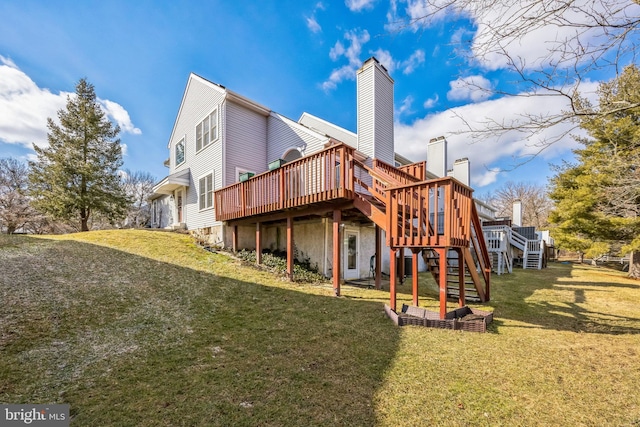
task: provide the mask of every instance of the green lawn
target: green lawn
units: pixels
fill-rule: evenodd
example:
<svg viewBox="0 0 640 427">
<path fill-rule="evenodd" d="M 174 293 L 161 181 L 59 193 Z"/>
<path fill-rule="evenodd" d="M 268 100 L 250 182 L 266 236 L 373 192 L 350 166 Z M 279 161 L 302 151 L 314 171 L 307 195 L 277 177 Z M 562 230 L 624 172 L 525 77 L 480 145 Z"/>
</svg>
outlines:
<svg viewBox="0 0 640 427">
<path fill-rule="evenodd" d="M 292 283 L 222 255 L 202 251 L 186 235 L 146 231 L 108 231 L 49 237 L 0 236 L 0 403 L 70 403 L 73 425 L 156 426 L 201 425 L 240 426 L 382 425 L 521 426 L 580 425 L 640 426 L 640 283 L 612 270 L 568 264 L 554 264 L 544 271 L 518 270 L 511 275 L 493 276 L 492 303 L 477 306 L 496 313 L 488 334 L 396 326 L 383 314 L 389 292 L 343 287 L 343 297 L 335 298 L 329 285 Z M 424 306 L 437 307 L 435 284 L 426 274 L 420 278 Z M 410 283 L 400 286 L 399 301 L 411 301 Z"/>
</svg>

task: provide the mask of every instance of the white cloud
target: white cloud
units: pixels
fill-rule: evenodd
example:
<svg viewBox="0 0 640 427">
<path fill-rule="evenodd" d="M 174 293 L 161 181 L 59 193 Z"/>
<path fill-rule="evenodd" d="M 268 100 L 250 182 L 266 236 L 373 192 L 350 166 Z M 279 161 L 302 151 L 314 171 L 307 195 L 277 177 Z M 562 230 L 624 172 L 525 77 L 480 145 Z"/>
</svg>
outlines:
<svg viewBox="0 0 640 427">
<path fill-rule="evenodd" d="M 318 33 L 322 31 L 322 28 L 318 22 L 316 16 L 317 10 L 325 10 L 325 6 L 322 2 L 318 2 L 315 6 L 311 16 L 305 18 L 307 26 L 312 33 Z"/>
<path fill-rule="evenodd" d="M 567 123 L 543 129 L 535 135 L 514 131 L 508 132 L 498 137 L 481 140 L 474 140 L 474 134 L 463 132 L 468 130 L 464 122 L 475 128 L 482 128 L 488 119 L 499 123 L 514 124 L 522 120 L 522 111 L 534 115 L 558 114 L 567 109 L 566 100 L 560 97 L 522 96 L 507 97 L 470 104 L 450 110 L 429 115 L 410 124 L 395 123 L 395 141 L 396 151 L 415 161 L 426 159 L 426 145 L 430 139 L 441 135 L 446 137 L 449 145 L 448 162 L 450 168 L 455 159 L 466 157 L 471 161 L 472 185 L 480 187 L 493 183 L 498 179 L 500 169 L 507 169 L 525 161 L 535 155 L 540 159 L 548 161 L 556 157 L 570 154 L 570 150 L 579 147 L 570 134 L 583 134 L 573 124 Z M 598 83 L 587 82 L 580 89 L 581 93 L 589 94 L 592 98 Z M 541 152 L 541 141 L 557 141 Z"/>
<path fill-rule="evenodd" d="M 372 9 L 374 4 L 375 0 L 345 0 L 345 4 L 350 11 L 354 12 L 358 12 L 367 9 Z"/>
<path fill-rule="evenodd" d="M 513 60 L 526 70 L 557 64 L 561 67 L 574 67 L 574 63 L 566 52 L 575 52 L 596 47 L 609 37 L 605 31 L 615 31 L 616 25 L 631 22 L 635 16 L 640 16 L 640 5 L 633 2 L 594 2 L 590 0 L 570 1 L 563 11 L 563 3 L 552 13 L 548 2 L 542 1 L 518 2 L 491 2 L 490 7 L 484 2 L 469 0 L 452 2 L 448 0 L 392 0 L 387 17 L 386 29 L 399 31 L 409 29 L 415 31 L 447 19 L 458 18 L 472 20 L 475 31 L 471 37 L 471 52 L 479 64 L 490 71 L 508 67 L 509 61 Z M 451 39 L 461 41 L 467 30 L 461 28 Z M 607 26 L 592 25 L 598 20 L 605 22 Z M 627 36 L 628 44 L 633 43 L 633 39 Z M 525 34 L 521 32 L 522 27 L 528 29 Z M 592 55 L 586 55 L 586 60 L 591 60 Z M 500 32 L 500 36 L 494 37 L 496 31 Z M 397 3 L 403 3 L 405 7 L 399 7 Z M 405 15 L 399 15 L 400 10 Z"/>
<path fill-rule="evenodd" d="M 68 96 L 75 95 L 67 92 L 52 93 L 49 89 L 39 87 L 30 77 L 17 67 L 13 61 L 4 57 L 0 56 L 0 141 L 7 143 L 16 144 L 31 148 L 33 144 L 40 146 L 47 146 L 47 118 L 51 118 L 57 123 L 57 112 L 65 108 Z M 131 121 L 128 113 L 120 104 L 107 100 L 99 100 L 106 114 L 120 126 L 123 132 L 134 134 L 141 134 L 140 129 L 136 128 Z"/>
<path fill-rule="evenodd" d="M 439 99 L 439 97 L 436 93 L 435 96 L 424 101 L 423 106 L 425 109 L 429 109 L 434 107 L 437 103 Z"/>
<path fill-rule="evenodd" d="M 406 29 L 410 29 L 415 32 L 431 23 L 444 19 L 447 15 L 446 11 L 450 9 L 440 10 L 438 2 L 433 0 L 391 0 L 389 10 L 387 14 L 387 22 L 385 25 L 385 29 L 390 32 L 401 31 Z M 403 3 L 407 5 L 403 8 L 399 8 L 407 15 L 399 16 L 398 11 L 398 3 Z M 451 0 L 443 0 L 443 3 L 447 3 Z"/>
<path fill-rule="evenodd" d="M 334 61 L 338 60 L 345 52 L 345 49 L 341 41 L 337 41 L 333 47 L 331 49 L 329 53 L 330 58 Z"/>
<path fill-rule="evenodd" d="M 356 70 L 361 66 L 360 55 L 362 50 L 362 46 L 370 40 L 370 34 L 365 30 L 360 31 L 352 30 L 344 33 L 344 38 L 349 42 L 346 48 L 339 40 L 331 49 L 329 55 L 333 61 L 337 61 L 343 57 L 347 59 L 349 63 L 333 70 L 328 80 L 322 83 L 322 88 L 326 91 L 336 88 L 339 83 L 346 79 L 355 79 Z"/>
<path fill-rule="evenodd" d="M 378 49 L 378 50 L 371 52 L 375 57 L 387 70 L 392 75 L 395 70 L 397 65 L 390 52 L 382 49 Z"/>
<path fill-rule="evenodd" d="M 313 16 L 309 18 L 306 18 L 307 26 L 311 32 L 316 33 L 323 31 L 321 27 L 318 23 L 315 17 L 316 16 Z"/>
<path fill-rule="evenodd" d="M 131 121 L 129 114 L 121 105 L 112 101 L 99 99 L 100 104 L 108 117 L 112 120 L 120 127 L 123 132 L 138 135 L 142 133 L 140 129 L 135 127 Z"/>
<path fill-rule="evenodd" d="M 414 99 L 412 95 L 408 95 L 402 102 L 400 106 L 395 113 L 396 117 L 398 117 L 404 114 L 408 114 L 412 113 L 411 107 L 413 103 Z"/>
<path fill-rule="evenodd" d="M 461 101 L 470 100 L 474 102 L 484 101 L 491 97 L 492 93 L 491 91 L 492 87 L 491 82 L 482 76 L 469 76 L 449 82 L 451 90 L 447 94 L 448 100 Z"/>
<path fill-rule="evenodd" d="M 403 69 L 403 74 L 409 74 L 413 72 L 420 64 L 424 63 L 425 59 L 425 55 L 424 50 L 418 49 L 406 60 L 401 63 L 399 67 Z"/>
<path fill-rule="evenodd" d="M 47 146 L 47 117 L 57 119 L 57 111 L 65 106 L 68 93 L 62 92 L 58 94 L 53 94 L 47 89 L 40 88 L 9 59 L 0 56 L 0 138 L 3 142 L 22 145 L 30 148 L 32 143 L 41 146 Z"/>
</svg>

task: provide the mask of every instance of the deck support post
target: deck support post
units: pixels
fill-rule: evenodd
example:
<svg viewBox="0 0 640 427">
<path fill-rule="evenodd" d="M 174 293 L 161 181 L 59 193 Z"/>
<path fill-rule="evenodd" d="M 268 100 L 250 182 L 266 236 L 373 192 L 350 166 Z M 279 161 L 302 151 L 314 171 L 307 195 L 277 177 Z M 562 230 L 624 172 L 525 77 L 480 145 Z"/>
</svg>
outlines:
<svg viewBox="0 0 640 427">
<path fill-rule="evenodd" d="M 459 282 L 459 307 L 463 307 L 465 304 L 465 263 L 464 256 L 461 249 L 457 249 L 456 251 L 458 255 L 458 270 L 459 278 L 458 276 Z"/>
<path fill-rule="evenodd" d="M 340 296 L 340 262 L 341 258 L 340 247 L 341 249 L 340 240 L 340 231 L 341 215 L 341 211 L 337 209 L 333 211 L 333 265 L 332 269 L 333 281 L 333 287 L 335 296 Z"/>
<path fill-rule="evenodd" d="M 396 262 L 397 248 L 391 248 L 390 251 L 390 308 L 394 311 L 396 311 L 396 293 L 397 271 Z"/>
<path fill-rule="evenodd" d="M 446 316 L 447 310 L 447 254 L 448 248 L 439 247 L 434 249 L 438 257 L 438 261 L 439 271 L 438 275 L 439 279 L 439 290 L 440 312 L 439 310 L 440 319 L 444 320 Z"/>
<path fill-rule="evenodd" d="M 261 223 L 258 221 L 256 224 L 256 264 L 260 265 L 261 263 L 262 265 L 262 242 L 261 227 Z"/>
<path fill-rule="evenodd" d="M 232 228 L 232 250 L 235 254 L 238 250 L 238 226 L 236 225 L 235 224 Z"/>
<path fill-rule="evenodd" d="M 381 261 L 382 263 L 381 256 L 381 229 L 377 224 L 375 227 L 375 289 L 380 291 L 381 287 Z"/>
<path fill-rule="evenodd" d="M 403 284 L 406 273 L 405 270 L 405 261 L 404 248 L 399 248 L 398 250 L 399 254 L 399 258 L 398 256 L 399 262 L 398 270 L 400 281 L 400 283 Z"/>
<path fill-rule="evenodd" d="M 418 294 L 419 289 L 418 266 L 418 255 L 421 250 L 420 248 L 412 248 L 412 287 L 413 301 L 413 305 L 417 307 L 419 306 L 419 298 Z"/>
<path fill-rule="evenodd" d="M 287 275 L 289 280 L 293 281 L 294 261 L 294 243 L 293 222 L 293 218 L 290 214 L 287 218 Z"/>
</svg>

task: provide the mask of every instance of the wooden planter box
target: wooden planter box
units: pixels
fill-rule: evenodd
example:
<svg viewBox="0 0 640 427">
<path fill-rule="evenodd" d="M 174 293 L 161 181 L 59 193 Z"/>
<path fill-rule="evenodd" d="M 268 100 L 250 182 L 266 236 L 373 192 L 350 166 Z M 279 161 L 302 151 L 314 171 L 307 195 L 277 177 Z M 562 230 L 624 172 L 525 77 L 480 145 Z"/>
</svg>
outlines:
<svg viewBox="0 0 640 427">
<path fill-rule="evenodd" d="M 493 320 L 493 313 L 465 306 L 447 313 L 444 319 L 440 319 L 439 313 L 416 307 L 403 305 L 401 312 L 396 313 L 385 304 L 385 310 L 390 318 L 399 326 L 405 326 L 409 325 L 475 332 L 486 332 L 487 325 Z"/>
<path fill-rule="evenodd" d="M 273 161 L 268 164 L 268 169 L 271 171 L 279 168 L 286 163 L 285 160 L 281 159 L 276 159 L 278 160 Z"/>
<path fill-rule="evenodd" d="M 254 176 L 255 174 L 250 172 L 247 172 L 240 174 L 239 179 L 240 183 L 241 182 L 247 181 L 250 178 Z"/>
</svg>

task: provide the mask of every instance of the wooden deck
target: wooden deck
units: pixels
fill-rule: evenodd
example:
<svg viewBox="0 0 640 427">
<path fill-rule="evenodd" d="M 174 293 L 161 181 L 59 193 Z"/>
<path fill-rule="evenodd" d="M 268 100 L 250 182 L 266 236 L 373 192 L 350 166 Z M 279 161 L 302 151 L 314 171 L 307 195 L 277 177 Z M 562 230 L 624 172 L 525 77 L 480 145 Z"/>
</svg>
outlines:
<svg viewBox="0 0 640 427">
<path fill-rule="evenodd" d="M 339 253 L 338 226 L 341 220 L 341 206 L 348 202 L 370 220 L 386 232 L 386 243 L 394 257 L 397 250 L 407 248 L 416 254 L 424 248 L 439 249 L 437 253 L 446 254 L 446 248 L 465 248 L 469 255 L 464 257 L 467 268 L 471 271 L 480 294 L 489 296 L 490 262 L 472 195 L 473 190 L 450 177 L 426 181 L 426 162 L 420 162 L 398 168 L 376 159 L 368 159 L 352 147 L 337 142 L 330 147 L 249 179 L 215 191 L 215 219 L 228 222 L 253 221 L 258 224 L 267 217 L 287 219 L 288 228 L 292 234 L 292 220 L 301 210 L 321 206 L 334 212 L 334 251 Z M 395 307 L 395 289 L 392 289 L 392 306 Z M 334 284 L 340 284 L 334 268 Z M 392 280 L 391 287 L 396 288 Z"/>
</svg>

